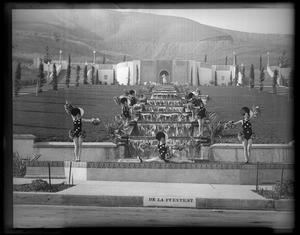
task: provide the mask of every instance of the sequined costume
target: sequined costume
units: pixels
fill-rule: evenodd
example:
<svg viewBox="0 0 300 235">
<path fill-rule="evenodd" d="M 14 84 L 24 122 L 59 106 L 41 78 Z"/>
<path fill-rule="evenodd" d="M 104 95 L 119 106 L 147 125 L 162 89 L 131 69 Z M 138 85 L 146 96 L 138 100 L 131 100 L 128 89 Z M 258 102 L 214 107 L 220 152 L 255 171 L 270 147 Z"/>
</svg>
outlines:
<svg viewBox="0 0 300 235">
<path fill-rule="evenodd" d="M 128 107 L 124 106 L 123 105 L 122 112 L 123 116 L 126 118 L 131 118 L 130 111 L 130 109 Z"/>
<path fill-rule="evenodd" d="M 251 120 L 243 120 L 242 126 L 244 131 L 239 134 L 239 138 L 242 142 L 243 139 L 249 140 L 250 139 L 254 139 L 256 135 L 253 131 L 252 133 L 252 125 L 250 121 Z"/>
<path fill-rule="evenodd" d="M 74 137 L 78 137 L 77 138 L 81 136 L 83 138 L 87 137 L 86 136 L 86 131 L 82 130 L 82 119 L 74 119 L 73 122 L 73 129 L 69 131 L 69 137 L 73 139 Z"/>
<path fill-rule="evenodd" d="M 203 106 L 203 103 L 201 99 L 195 99 L 197 98 L 193 99 L 192 103 L 195 107 L 196 109 L 197 107 L 197 111 L 196 115 L 201 119 L 205 118 L 206 116 L 206 110 Z"/>
<path fill-rule="evenodd" d="M 160 156 L 160 158 L 166 162 L 169 160 L 166 160 L 167 148 L 165 144 L 158 144 L 158 148 Z"/>
</svg>

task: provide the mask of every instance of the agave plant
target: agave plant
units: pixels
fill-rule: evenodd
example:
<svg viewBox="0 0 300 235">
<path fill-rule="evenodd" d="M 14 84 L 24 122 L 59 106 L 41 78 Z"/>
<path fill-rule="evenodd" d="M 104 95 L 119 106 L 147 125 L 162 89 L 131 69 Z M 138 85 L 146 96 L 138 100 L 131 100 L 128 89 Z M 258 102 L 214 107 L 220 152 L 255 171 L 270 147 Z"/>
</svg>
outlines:
<svg viewBox="0 0 300 235">
<path fill-rule="evenodd" d="M 190 137 L 192 140 L 190 145 L 195 149 L 195 154 L 199 154 L 201 150 L 202 145 L 200 140 L 198 140 L 194 139 L 190 134 Z"/>
<path fill-rule="evenodd" d="M 221 138 L 225 135 L 223 134 L 225 122 L 220 120 L 217 116 L 215 112 L 211 111 L 208 111 L 206 114 L 208 121 L 207 125 L 211 140 L 211 143 L 214 143 L 215 137 L 217 137 Z"/>
<path fill-rule="evenodd" d="M 14 152 L 13 155 L 13 176 L 16 177 L 24 177 L 26 174 L 26 162 L 30 162 L 37 161 L 41 154 L 36 154 L 32 156 L 27 156 L 27 158 L 21 158 L 18 152 Z"/>
<path fill-rule="evenodd" d="M 116 115 L 118 116 L 115 116 L 114 121 L 105 125 L 103 126 L 105 126 L 108 137 L 116 143 L 117 143 L 121 140 L 121 136 L 125 134 L 124 126 L 124 122 L 121 116 L 120 115 Z"/>
</svg>

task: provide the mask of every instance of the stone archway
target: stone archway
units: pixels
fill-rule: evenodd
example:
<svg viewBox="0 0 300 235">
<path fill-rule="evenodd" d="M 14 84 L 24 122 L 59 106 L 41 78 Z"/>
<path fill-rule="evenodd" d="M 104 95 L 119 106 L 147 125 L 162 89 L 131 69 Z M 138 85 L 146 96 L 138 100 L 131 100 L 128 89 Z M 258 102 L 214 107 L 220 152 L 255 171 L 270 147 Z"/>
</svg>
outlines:
<svg viewBox="0 0 300 235">
<path fill-rule="evenodd" d="M 167 70 L 163 70 L 159 72 L 158 77 L 158 83 L 161 84 L 169 84 L 170 82 L 170 76 L 168 71 Z"/>
</svg>

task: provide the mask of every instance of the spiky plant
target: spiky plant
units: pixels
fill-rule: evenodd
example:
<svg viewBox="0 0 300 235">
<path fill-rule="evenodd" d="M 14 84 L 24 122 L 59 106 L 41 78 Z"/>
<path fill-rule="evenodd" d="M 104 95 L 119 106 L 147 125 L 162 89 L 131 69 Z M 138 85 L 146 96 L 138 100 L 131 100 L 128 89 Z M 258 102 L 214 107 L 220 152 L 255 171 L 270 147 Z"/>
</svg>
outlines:
<svg viewBox="0 0 300 235">
<path fill-rule="evenodd" d="M 215 112 L 211 111 L 208 111 L 206 115 L 208 120 L 207 127 L 208 125 L 208 129 L 210 136 L 212 145 L 214 143 L 215 137 L 223 138 L 224 134 L 223 135 L 224 127 L 225 122 L 220 120 L 217 116 Z"/>
<path fill-rule="evenodd" d="M 110 140 L 111 140 L 115 143 L 119 143 L 119 140 L 120 142 L 122 136 L 126 134 L 124 128 L 124 122 L 120 115 L 115 116 L 115 117 L 113 122 L 109 123 L 106 125 L 104 125 L 106 129 L 107 134 Z"/>
<path fill-rule="evenodd" d="M 13 176 L 18 177 L 24 177 L 26 174 L 26 162 L 30 162 L 37 161 L 41 154 L 37 154 L 32 156 L 28 156 L 27 158 L 21 158 L 18 152 L 14 152 L 13 155 Z"/>
</svg>

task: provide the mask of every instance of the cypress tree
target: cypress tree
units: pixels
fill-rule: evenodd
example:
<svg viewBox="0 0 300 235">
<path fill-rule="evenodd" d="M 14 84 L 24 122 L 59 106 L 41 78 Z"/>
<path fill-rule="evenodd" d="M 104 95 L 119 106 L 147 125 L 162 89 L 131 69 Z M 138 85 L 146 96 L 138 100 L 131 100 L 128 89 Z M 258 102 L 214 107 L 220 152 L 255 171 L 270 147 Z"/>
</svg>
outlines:
<svg viewBox="0 0 300 235">
<path fill-rule="evenodd" d="M 193 66 L 191 69 L 191 80 L 190 83 L 192 87 L 193 85 Z"/>
<path fill-rule="evenodd" d="M 251 65 L 249 75 L 249 80 L 250 78 L 249 85 L 249 89 L 252 89 L 254 86 L 254 67 L 252 63 Z"/>
<path fill-rule="evenodd" d="M 67 70 L 66 77 L 66 86 L 69 87 L 71 72 L 71 64 L 70 66 L 71 62 L 70 54 L 69 53 L 68 62 Z"/>
<path fill-rule="evenodd" d="M 261 94 L 263 91 L 263 82 L 265 78 L 265 75 L 264 70 L 265 69 L 261 68 L 260 73 L 260 88 L 259 89 Z"/>
<path fill-rule="evenodd" d="M 235 74 L 234 83 L 235 87 L 236 86 L 238 82 L 239 66 L 237 64 L 236 66 Z"/>
<path fill-rule="evenodd" d="M 48 64 L 48 62 L 51 63 L 51 55 L 50 55 L 48 46 L 46 46 L 46 55 L 44 57 L 44 63 Z"/>
<path fill-rule="evenodd" d="M 79 65 L 77 65 L 76 70 L 76 81 L 75 86 L 78 87 L 79 85 L 80 71 L 81 69 Z"/>
<path fill-rule="evenodd" d="M 273 79 L 273 94 L 276 94 L 276 89 L 278 74 L 278 70 L 276 69 L 274 70 Z"/>
<path fill-rule="evenodd" d="M 19 92 L 21 88 L 21 83 L 20 85 L 21 77 L 21 64 L 22 63 L 18 62 L 15 73 L 14 86 L 15 96 L 19 96 Z"/>
<path fill-rule="evenodd" d="M 94 73 L 94 65 L 92 65 L 91 78 L 91 83 L 94 84 L 95 84 Z"/>
<path fill-rule="evenodd" d="M 113 82 L 116 86 L 117 82 L 115 74 L 115 70 L 113 68 Z"/>
<path fill-rule="evenodd" d="M 128 76 L 127 85 L 130 85 L 130 67 L 128 67 Z"/>
<path fill-rule="evenodd" d="M 215 71 L 215 81 L 214 85 L 217 86 L 218 85 L 217 78 L 217 71 Z"/>
<path fill-rule="evenodd" d="M 83 73 L 83 82 L 84 86 L 86 84 L 88 84 L 87 79 L 87 65 L 85 65 Z"/>
<path fill-rule="evenodd" d="M 200 82 L 199 73 L 198 66 L 197 68 L 197 85 L 200 86 Z"/>
<path fill-rule="evenodd" d="M 289 77 L 289 83 L 288 81 L 289 89 L 288 95 L 288 99 L 289 101 L 292 95 L 292 93 L 291 95 L 292 91 L 293 83 L 292 85 L 293 73 L 293 69 L 291 69 Z"/>
<path fill-rule="evenodd" d="M 96 77 L 95 82 L 98 86 L 99 82 L 99 79 L 98 68 L 96 71 Z"/>
<path fill-rule="evenodd" d="M 207 61 L 207 54 L 205 54 L 204 62 L 206 63 Z"/>
<path fill-rule="evenodd" d="M 136 66 L 136 72 L 137 76 L 136 81 L 136 85 L 139 85 L 139 70 L 137 64 Z M 114 83 L 115 85 L 115 80 Z"/>
<path fill-rule="evenodd" d="M 225 65 L 227 65 L 227 61 L 228 57 L 227 55 L 225 58 Z"/>
<path fill-rule="evenodd" d="M 278 63 L 279 65 L 280 63 L 282 68 L 287 68 L 289 65 L 289 59 L 288 59 L 286 54 L 287 54 L 286 50 L 283 50 L 282 54 L 278 59 Z"/>
<path fill-rule="evenodd" d="M 39 65 L 38 77 L 37 82 L 37 92 L 40 93 L 43 91 L 42 89 L 45 78 L 44 70 L 44 66 L 42 62 Z"/>
<path fill-rule="evenodd" d="M 241 70 L 242 78 L 242 85 L 246 84 L 245 83 L 245 66 L 242 66 L 242 72 Z"/>
<path fill-rule="evenodd" d="M 53 67 L 53 79 L 52 77 L 53 81 L 53 90 L 57 91 L 57 84 L 58 86 L 57 75 L 56 66 L 54 62 Z"/>
<path fill-rule="evenodd" d="M 232 72 L 230 72 L 230 79 L 229 84 L 231 87 L 233 82 L 232 77 Z"/>
<path fill-rule="evenodd" d="M 103 60 L 103 64 L 105 64 L 106 60 L 105 55 L 104 53 Z"/>
</svg>

